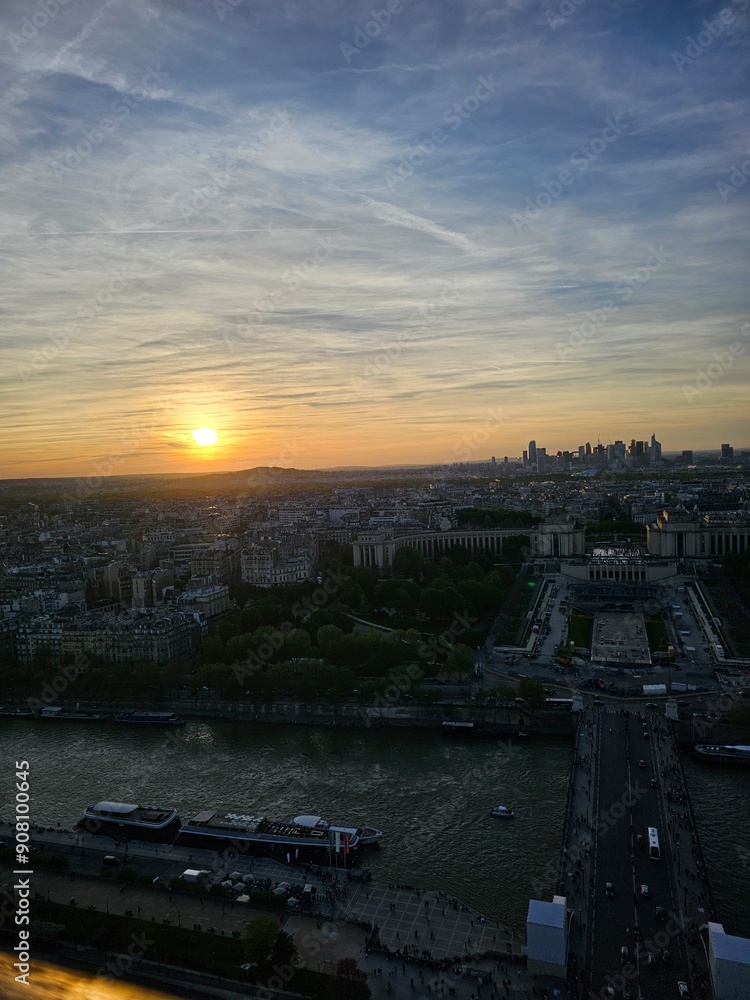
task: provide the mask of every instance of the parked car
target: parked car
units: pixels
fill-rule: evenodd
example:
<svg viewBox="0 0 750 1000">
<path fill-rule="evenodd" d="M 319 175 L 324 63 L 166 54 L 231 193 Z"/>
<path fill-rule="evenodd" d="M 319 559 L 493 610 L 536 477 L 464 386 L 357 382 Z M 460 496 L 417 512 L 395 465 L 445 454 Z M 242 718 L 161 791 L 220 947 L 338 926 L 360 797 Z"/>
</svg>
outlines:
<svg viewBox="0 0 750 1000">
<path fill-rule="evenodd" d="M 605 895 L 611 899 L 614 895 L 614 887 L 612 882 L 607 882 L 605 888 Z"/>
<path fill-rule="evenodd" d="M 679 997 L 683 1000 L 689 1000 L 689 990 L 687 984 L 683 981 L 678 981 L 677 985 L 678 987 Z"/>
<path fill-rule="evenodd" d="M 642 884 L 640 887 L 640 892 L 642 897 L 647 898 L 649 897 L 649 889 L 648 885 Z"/>
</svg>

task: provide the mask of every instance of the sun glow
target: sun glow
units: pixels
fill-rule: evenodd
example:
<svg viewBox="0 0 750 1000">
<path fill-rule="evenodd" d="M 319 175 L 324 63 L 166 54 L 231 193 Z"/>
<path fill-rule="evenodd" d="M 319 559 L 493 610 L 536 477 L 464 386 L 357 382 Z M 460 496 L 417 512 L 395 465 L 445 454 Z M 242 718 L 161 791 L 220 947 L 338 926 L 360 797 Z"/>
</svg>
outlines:
<svg viewBox="0 0 750 1000">
<path fill-rule="evenodd" d="M 215 430 L 204 426 L 191 432 L 195 443 L 200 446 L 210 446 L 215 445 L 218 441 L 218 436 Z"/>
</svg>

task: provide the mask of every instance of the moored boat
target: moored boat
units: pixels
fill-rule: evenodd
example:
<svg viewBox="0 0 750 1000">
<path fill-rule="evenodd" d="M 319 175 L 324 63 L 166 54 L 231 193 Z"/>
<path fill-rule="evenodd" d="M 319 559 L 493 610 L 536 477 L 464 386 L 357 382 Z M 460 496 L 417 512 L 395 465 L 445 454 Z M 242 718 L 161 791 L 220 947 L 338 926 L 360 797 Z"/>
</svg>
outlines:
<svg viewBox="0 0 750 1000">
<path fill-rule="evenodd" d="M 51 719 L 61 721 L 86 722 L 106 722 L 112 719 L 111 713 L 94 711 L 84 711 L 72 709 L 68 709 L 58 706 L 49 706 L 42 709 L 37 718 L 46 719 Z"/>
<path fill-rule="evenodd" d="M 128 711 L 118 713 L 114 716 L 112 721 L 123 724 L 137 724 L 160 725 L 181 726 L 185 725 L 185 719 L 170 711 Z"/>
<path fill-rule="evenodd" d="M 694 752 L 697 758 L 713 762 L 746 765 L 750 764 L 750 745 L 695 745 Z"/>
<path fill-rule="evenodd" d="M 178 844 L 206 849 L 269 857 L 288 863 L 311 862 L 332 866 L 351 867 L 362 845 L 356 828 L 332 826 L 320 817 L 303 816 L 293 820 L 273 820 L 261 815 L 222 813 L 209 809 L 199 813 L 180 827 Z"/>
<path fill-rule="evenodd" d="M 90 833 L 109 836 L 118 841 L 137 840 L 174 841 L 180 826 L 180 818 L 175 808 L 142 807 L 133 804 L 104 800 L 84 809 L 83 817 L 76 825 Z"/>
<path fill-rule="evenodd" d="M 370 826 L 355 827 L 340 825 L 331 825 L 318 816 L 301 815 L 295 818 L 293 822 L 301 826 L 318 827 L 335 831 L 345 832 L 351 837 L 356 836 L 361 847 L 372 846 L 379 842 L 382 837 L 382 831 Z"/>
</svg>

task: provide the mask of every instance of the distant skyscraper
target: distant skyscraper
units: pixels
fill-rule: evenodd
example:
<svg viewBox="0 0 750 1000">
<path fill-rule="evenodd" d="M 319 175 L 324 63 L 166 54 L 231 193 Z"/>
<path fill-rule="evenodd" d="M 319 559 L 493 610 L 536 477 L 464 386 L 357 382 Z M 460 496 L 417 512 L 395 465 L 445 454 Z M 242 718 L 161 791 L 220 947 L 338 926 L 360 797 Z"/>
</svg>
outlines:
<svg viewBox="0 0 750 1000">
<path fill-rule="evenodd" d="M 693 464 L 693 450 L 682 450 L 682 460 L 685 464 L 689 465 Z"/>
<path fill-rule="evenodd" d="M 537 449 L 535 440 L 530 440 L 528 448 L 528 456 L 529 462 L 532 466 L 536 466 L 537 462 Z"/>
<path fill-rule="evenodd" d="M 654 434 L 652 434 L 649 450 L 649 458 L 651 464 L 660 463 L 662 460 L 662 448 L 661 443 L 657 441 Z"/>
<path fill-rule="evenodd" d="M 547 470 L 547 459 L 546 448 L 540 448 L 535 448 L 536 464 L 537 472 L 544 474 Z"/>
<path fill-rule="evenodd" d="M 721 462 L 729 462 L 733 461 L 733 447 L 727 443 L 723 443 L 721 446 Z"/>
<path fill-rule="evenodd" d="M 647 442 L 631 439 L 628 457 L 630 464 L 633 468 L 642 468 L 647 464 L 648 454 L 648 446 Z"/>
<path fill-rule="evenodd" d="M 526 449 L 525 451 L 524 449 L 522 458 L 523 464 L 525 468 L 529 463 L 528 453 Z"/>
</svg>

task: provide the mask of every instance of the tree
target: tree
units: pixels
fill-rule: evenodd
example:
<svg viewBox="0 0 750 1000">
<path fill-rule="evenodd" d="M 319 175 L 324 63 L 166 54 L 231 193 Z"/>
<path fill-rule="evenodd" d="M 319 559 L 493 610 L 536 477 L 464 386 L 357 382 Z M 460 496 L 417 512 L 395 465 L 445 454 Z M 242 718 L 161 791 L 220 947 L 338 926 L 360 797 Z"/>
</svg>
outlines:
<svg viewBox="0 0 750 1000">
<path fill-rule="evenodd" d="M 530 546 L 530 540 L 528 535 L 520 535 L 516 536 L 511 536 L 503 540 L 503 557 L 509 561 L 512 565 L 519 565 L 525 560 L 529 558 Z"/>
<path fill-rule="evenodd" d="M 247 605 L 239 614 L 239 621 L 242 631 L 246 633 L 254 631 L 263 624 L 263 618 L 259 610 L 251 605 Z"/>
<path fill-rule="evenodd" d="M 469 673 L 474 668 L 476 660 L 476 654 L 472 649 L 462 644 L 457 644 L 450 653 L 448 657 L 446 668 L 449 674 L 456 674 L 459 682 L 463 674 Z"/>
<path fill-rule="evenodd" d="M 424 568 L 424 561 L 422 556 L 417 549 L 409 546 L 405 546 L 398 549 L 394 557 L 393 566 L 394 573 L 398 576 L 407 578 L 417 576 L 421 574 Z"/>
<path fill-rule="evenodd" d="M 494 688 L 498 705 L 499 704 L 505 704 L 509 705 L 513 703 L 516 696 L 515 689 L 508 685 L 500 685 Z"/>
<path fill-rule="evenodd" d="M 279 655 L 283 660 L 302 659 L 312 654 L 312 645 L 310 635 L 305 629 L 298 628 L 285 636 L 285 640 Z"/>
<path fill-rule="evenodd" d="M 208 635 L 202 645 L 200 654 L 202 663 L 213 663 L 225 661 L 226 653 L 223 641 L 219 635 L 215 634 Z"/>
<path fill-rule="evenodd" d="M 228 638 L 225 648 L 225 658 L 228 663 L 235 663 L 245 660 L 249 649 L 252 643 L 252 637 L 249 633 L 245 633 Z"/>
<path fill-rule="evenodd" d="M 49 647 L 40 645 L 34 648 L 32 660 L 32 666 L 35 671 L 44 672 L 54 665 L 54 657 L 52 651 Z"/>
<path fill-rule="evenodd" d="M 239 621 L 239 617 L 235 615 L 228 615 L 218 624 L 218 633 L 225 643 L 232 637 L 240 635 L 242 631 Z"/>
<path fill-rule="evenodd" d="M 521 697 L 525 700 L 528 707 L 532 712 L 542 707 L 545 701 L 545 693 L 543 684 L 535 678 L 527 677 L 521 679 L 519 683 L 519 692 Z"/>
<path fill-rule="evenodd" d="M 283 930 L 279 930 L 271 955 L 271 964 L 275 966 L 278 965 L 294 965 L 297 955 L 297 950 L 292 936 Z"/>
<path fill-rule="evenodd" d="M 263 916 L 253 919 L 247 927 L 245 933 L 245 950 L 248 960 L 256 962 L 260 965 L 266 963 L 270 959 L 276 945 L 280 932 L 279 922 L 276 918 Z"/>
<path fill-rule="evenodd" d="M 366 594 L 362 587 L 357 583 L 351 580 L 347 580 L 343 585 L 341 591 L 341 601 L 357 613 L 361 611 L 366 601 Z"/>
<path fill-rule="evenodd" d="M 430 587 L 423 591 L 420 600 L 420 609 L 432 618 L 445 619 L 464 611 L 467 605 L 466 598 L 451 586 L 441 589 Z"/>
<path fill-rule="evenodd" d="M 395 578 L 391 578 L 378 583 L 374 592 L 374 601 L 379 605 L 390 607 L 396 607 L 399 601 L 402 586 L 404 581 Z"/>
<path fill-rule="evenodd" d="M 367 977 L 366 973 L 360 970 L 355 959 L 351 958 L 343 958 L 339 960 L 336 969 L 336 975 L 340 978 L 350 980 L 366 981 Z"/>
<path fill-rule="evenodd" d="M 327 624 L 320 627 L 315 634 L 316 642 L 323 657 L 327 657 L 332 649 L 344 636 L 343 631 L 334 624 Z"/>
</svg>

